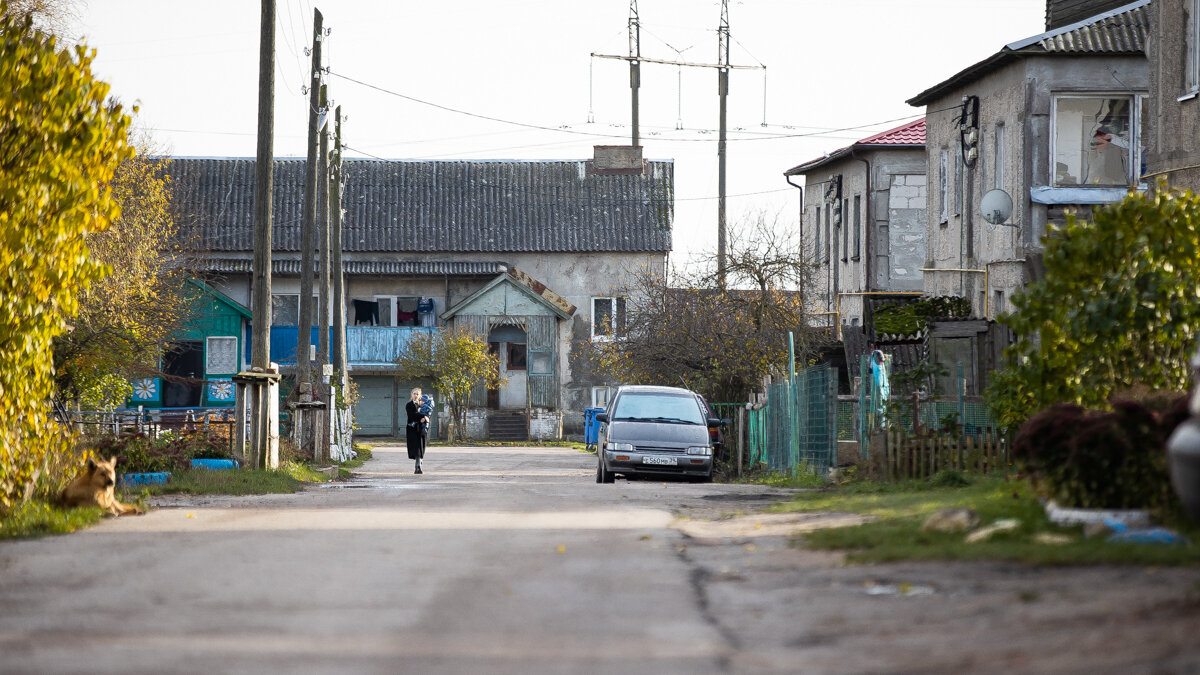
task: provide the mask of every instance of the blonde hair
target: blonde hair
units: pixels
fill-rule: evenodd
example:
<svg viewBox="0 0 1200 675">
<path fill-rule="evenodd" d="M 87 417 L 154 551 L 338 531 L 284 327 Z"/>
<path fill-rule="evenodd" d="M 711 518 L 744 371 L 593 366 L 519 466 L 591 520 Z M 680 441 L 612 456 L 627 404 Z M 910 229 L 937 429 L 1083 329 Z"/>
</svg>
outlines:
<svg viewBox="0 0 1200 675">
<path fill-rule="evenodd" d="M 417 388 L 413 388 L 410 392 L 410 396 L 412 394 L 418 394 L 422 393 L 422 389 L 419 387 L 415 387 Z"/>
</svg>

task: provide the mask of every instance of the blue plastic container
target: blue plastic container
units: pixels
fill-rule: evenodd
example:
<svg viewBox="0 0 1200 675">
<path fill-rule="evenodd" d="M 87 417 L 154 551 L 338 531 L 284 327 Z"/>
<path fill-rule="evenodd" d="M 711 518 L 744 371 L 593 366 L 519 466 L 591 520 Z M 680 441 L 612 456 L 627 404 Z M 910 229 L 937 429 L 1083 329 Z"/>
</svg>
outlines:
<svg viewBox="0 0 1200 675">
<path fill-rule="evenodd" d="M 585 409 L 585 427 L 584 432 L 586 445 L 593 446 L 598 443 L 599 422 L 595 419 L 597 415 L 605 411 L 605 408 L 589 408 Z"/>
<path fill-rule="evenodd" d="M 121 474 L 120 483 L 125 486 L 131 486 L 155 484 L 165 484 L 171 475 L 171 472 L 155 472 L 151 473 L 133 473 Z"/>
<path fill-rule="evenodd" d="M 191 462 L 193 468 L 202 468 L 212 470 L 225 470 L 238 468 L 238 461 L 231 459 L 193 459 Z"/>
</svg>

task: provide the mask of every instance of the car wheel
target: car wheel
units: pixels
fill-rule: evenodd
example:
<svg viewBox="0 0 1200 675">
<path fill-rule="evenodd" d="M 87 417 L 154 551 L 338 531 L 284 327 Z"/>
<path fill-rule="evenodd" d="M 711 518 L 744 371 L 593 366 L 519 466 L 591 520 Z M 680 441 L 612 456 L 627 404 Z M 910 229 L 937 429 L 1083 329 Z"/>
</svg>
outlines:
<svg viewBox="0 0 1200 675">
<path fill-rule="evenodd" d="M 610 484 L 614 482 L 615 478 L 614 474 L 606 469 L 602 457 L 598 459 L 596 479 L 597 483 L 605 484 L 606 483 Z"/>
</svg>

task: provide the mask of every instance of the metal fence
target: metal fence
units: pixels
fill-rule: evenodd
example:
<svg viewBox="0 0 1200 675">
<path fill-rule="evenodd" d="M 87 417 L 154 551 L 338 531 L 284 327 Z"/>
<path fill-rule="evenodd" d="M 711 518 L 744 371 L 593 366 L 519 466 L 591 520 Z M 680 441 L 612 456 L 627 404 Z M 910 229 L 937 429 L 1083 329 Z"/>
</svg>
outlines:
<svg viewBox="0 0 1200 675">
<path fill-rule="evenodd" d="M 979 438 L 996 434 L 996 426 L 985 403 L 978 397 L 967 397 L 963 368 L 958 367 L 954 396 L 932 399 L 899 397 L 887 384 L 886 378 L 864 377 L 855 395 L 839 397 L 837 393 L 837 370 L 827 363 L 796 371 L 794 380 L 772 383 L 767 388 L 765 400 L 748 407 L 743 433 L 748 451 L 749 468 L 794 473 L 802 467 L 822 472 L 837 463 L 837 441 L 857 441 L 862 459 L 867 459 L 871 433 L 887 429 L 911 433 L 915 430 L 950 430 L 954 436 Z M 859 372 L 870 373 L 865 355 Z"/>
<path fill-rule="evenodd" d="M 838 416 L 836 390 L 837 371 L 827 363 L 797 371 L 791 380 L 769 384 L 765 404 L 749 410 L 747 417 L 747 433 L 750 467 L 793 473 L 803 467 L 823 472 L 833 465 L 836 457 L 836 443 L 838 435 Z"/>
<path fill-rule="evenodd" d="M 67 410 L 56 406 L 54 417 L 62 424 L 83 433 L 94 435 L 119 435 L 123 433 L 134 433 L 145 434 L 155 438 L 168 431 L 179 434 L 203 433 L 226 444 L 229 451 L 233 452 L 234 430 L 234 409 L 228 407 L 212 408 L 169 408 L 140 410 L 103 410 L 97 411 Z"/>
</svg>

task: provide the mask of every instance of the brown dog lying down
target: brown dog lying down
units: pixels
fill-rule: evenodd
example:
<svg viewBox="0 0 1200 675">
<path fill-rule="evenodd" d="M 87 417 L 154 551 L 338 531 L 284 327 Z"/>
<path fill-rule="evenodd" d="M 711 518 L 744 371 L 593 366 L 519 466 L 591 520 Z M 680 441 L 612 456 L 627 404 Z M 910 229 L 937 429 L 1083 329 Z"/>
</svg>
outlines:
<svg viewBox="0 0 1200 675">
<path fill-rule="evenodd" d="M 89 458 L 85 472 L 71 482 L 61 493 L 59 499 L 60 505 L 65 507 L 88 506 L 98 506 L 106 510 L 113 516 L 132 514 L 141 515 L 144 511 L 135 505 L 121 503 L 115 498 L 114 489 L 116 481 L 115 465 L 118 460 L 114 457 L 107 461 L 95 461 Z"/>
</svg>

